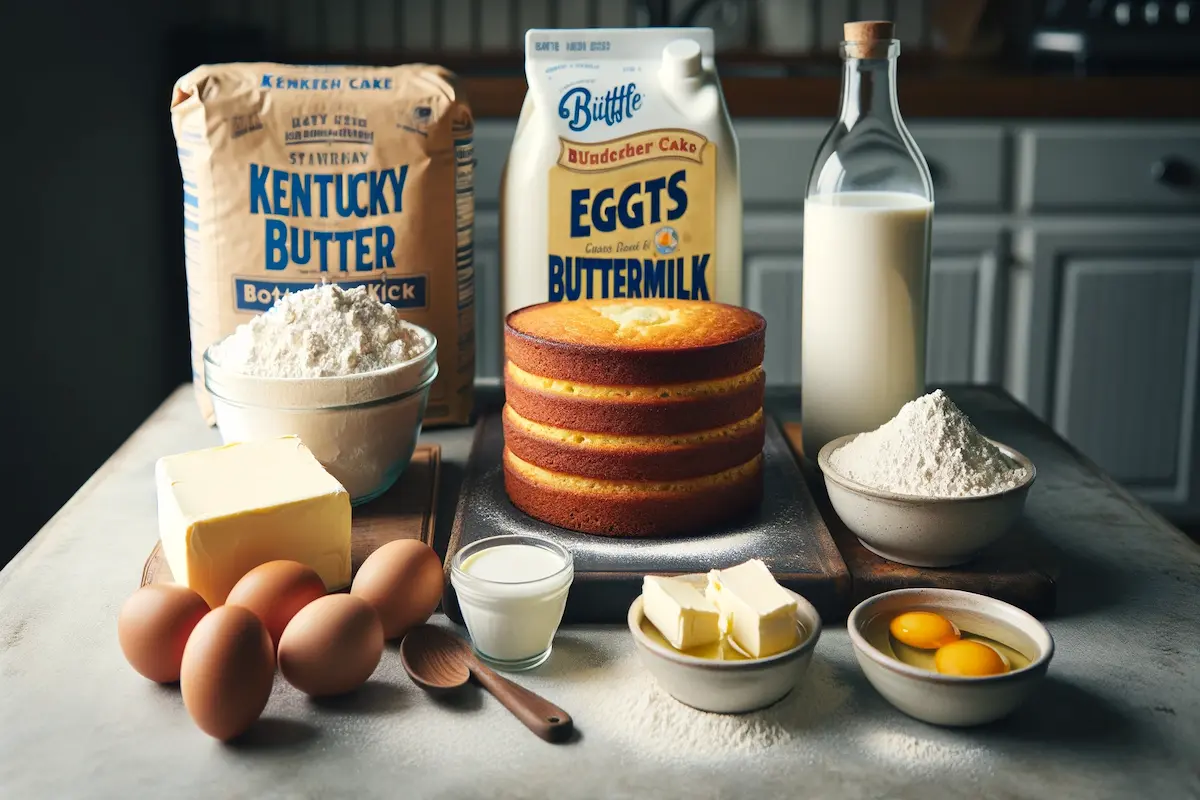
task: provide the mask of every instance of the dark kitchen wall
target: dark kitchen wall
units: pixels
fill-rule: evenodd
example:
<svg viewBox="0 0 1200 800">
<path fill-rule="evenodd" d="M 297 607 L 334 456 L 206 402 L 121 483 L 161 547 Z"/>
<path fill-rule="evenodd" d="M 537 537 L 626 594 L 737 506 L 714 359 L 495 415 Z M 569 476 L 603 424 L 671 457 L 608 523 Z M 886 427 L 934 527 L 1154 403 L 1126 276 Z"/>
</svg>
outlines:
<svg viewBox="0 0 1200 800">
<path fill-rule="evenodd" d="M 138 0 L 110 3 L 60 2 L 7 3 L 0 32 L 6 112 L 0 130 L 5 211 L 1 215 L 7 285 L 4 296 L 4 418 L 16 446 L 6 442 L 5 507 L 17 510 L 0 528 L 0 566 L 7 562 L 177 384 L 187 379 L 186 302 L 182 289 L 178 202 L 165 202 L 179 182 L 169 131 L 170 62 L 166 47 L 172 3 Z"/>
</svg>

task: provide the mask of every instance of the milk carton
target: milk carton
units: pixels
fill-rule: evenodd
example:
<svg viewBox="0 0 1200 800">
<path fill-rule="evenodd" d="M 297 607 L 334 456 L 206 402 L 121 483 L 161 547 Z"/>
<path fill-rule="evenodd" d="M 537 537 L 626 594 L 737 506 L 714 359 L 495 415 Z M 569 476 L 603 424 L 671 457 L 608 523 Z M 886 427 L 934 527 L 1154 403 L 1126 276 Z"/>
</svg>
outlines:
<svg viewBox="0 0 1200 800">
<path fill-rule="evenodd" d="M 707 28 L 659 28 L 647 29 L 528 30 L 526 37 L 526 72 L 529 86 L 506 168 L 502 196 L 503 305 L 505 313 L 539 302 L 601 298 L 668 297 L 742 303 L 742 211 L 737 144 L 715 71 L 713 33 Z"/>
</svg>

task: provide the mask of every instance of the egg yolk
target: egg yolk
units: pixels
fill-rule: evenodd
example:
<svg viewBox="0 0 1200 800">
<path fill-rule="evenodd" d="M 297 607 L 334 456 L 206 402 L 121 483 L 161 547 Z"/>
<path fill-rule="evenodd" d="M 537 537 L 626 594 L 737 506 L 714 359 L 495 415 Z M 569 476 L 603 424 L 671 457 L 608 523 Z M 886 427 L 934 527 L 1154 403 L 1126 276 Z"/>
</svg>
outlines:
<svg viewBox="0 0 1200 800">
<path fill-rule="evenodd" d="M 904 644 L 918 649 L 933 650 L 960 639 L 960 632 L 953 623 L 936 613 L 925 611 L 914 611 L 899 614 L 890 622 L 890 632 L 894 638 Z"/>
<path fill-rule="evenodd" d="M 936 671 L 941 674 L 967 676 L 985 676 L 1001 674 L 1009 671 L 1009 665 L 1004 657 L 990 646 L 973 640 L 961 640 L 939 647 L 934 656 Z"/>
</svg>

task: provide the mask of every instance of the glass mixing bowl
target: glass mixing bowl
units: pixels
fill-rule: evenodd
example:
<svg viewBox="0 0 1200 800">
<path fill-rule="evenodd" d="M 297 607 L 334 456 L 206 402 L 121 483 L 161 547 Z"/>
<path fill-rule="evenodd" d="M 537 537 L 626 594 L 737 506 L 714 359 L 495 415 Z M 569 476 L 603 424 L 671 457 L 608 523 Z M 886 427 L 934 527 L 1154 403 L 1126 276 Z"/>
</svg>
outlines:
<svg viewBox="0 0 1200 800">
<path fill-rule="evenodd" d="M 357 506 L 383 494 L 396 482 L 411 460 L 422 425 L 430 388 L 438 373 L 436 338 L 425 330 L 431 346 L 413 359 L 379 370 L 343 376 L 308 378 L 281 378 L 250 375 L 227 369 L 213 360 L 213 345 L 204 354 L 205 385 L 212 398 L 218 426 L 224 443 L 297 435 L 329 472 L 342 483 Z"/>
</svg>

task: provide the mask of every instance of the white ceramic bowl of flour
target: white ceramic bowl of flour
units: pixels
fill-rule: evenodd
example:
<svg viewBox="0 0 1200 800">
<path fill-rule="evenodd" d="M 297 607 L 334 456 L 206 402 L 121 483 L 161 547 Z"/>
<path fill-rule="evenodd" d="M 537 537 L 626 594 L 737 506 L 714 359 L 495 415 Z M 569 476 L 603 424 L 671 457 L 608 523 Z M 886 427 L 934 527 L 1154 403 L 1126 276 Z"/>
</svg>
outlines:
<svg viewBox="0 0 1200 800">
<path fill-rule="evenodd" d="M 220 366 L 212 355 L 219 351 L 220 341 L 204 354 L 205 386 L 211 394 L 218 425 L 224 443 L 296 434 L 330 473 L 346 488 L 356 506 L 386 493 L 407 467 L 419 436 L 430 388 L 438 373 L 436 340 L 430 332 L 418 329 L 427 336 L 428 348 L 412 359 L 369 372 L 319 377 L 270 377 L 240 373 Z"/>
<path fill-rule="evenodd" d="M 838 473 L 831 463 L 833 453 L 859 435 L 853 434 L 830 441 L 818 453 L 818 465 L 823 473 L 830 501 L 839 518 L 866 548 L 886 559 L 908 565 L 924 567 L 948 567 L 967 562 L 1007 532 L 1022 514 L 1027 496 L 1036 476 L 1034 464 L 1017 451 L 998 442 L 988 439 L 1013 466 L 1025 469 L 1025 477 L 1017 485 L 997 492 L 958 497 L 930 497 L 884 491 L 866 486 Z"/>
</svg>

